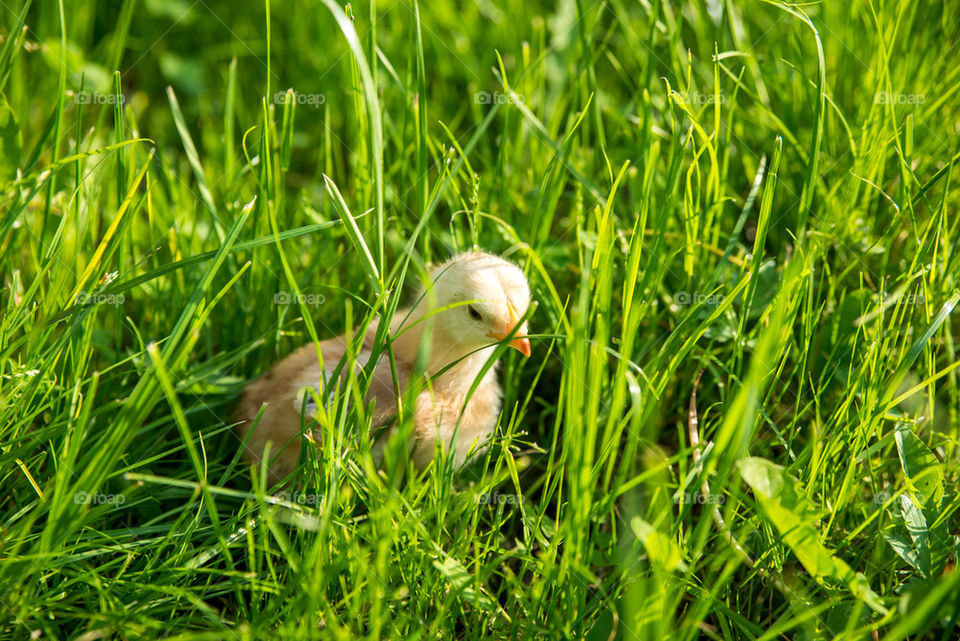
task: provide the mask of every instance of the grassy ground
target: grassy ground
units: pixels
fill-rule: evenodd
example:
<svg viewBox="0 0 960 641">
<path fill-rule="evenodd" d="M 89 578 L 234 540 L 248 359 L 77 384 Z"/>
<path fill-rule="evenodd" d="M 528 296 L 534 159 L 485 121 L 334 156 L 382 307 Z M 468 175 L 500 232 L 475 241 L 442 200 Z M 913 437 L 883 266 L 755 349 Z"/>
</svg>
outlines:
<svg viewBox="0 0 960 641">
<path fill-rule="evenodd" d="M 263 5 L 215 0 L 65 2 L 39 0 L 0 7 L 0 306 L 0 635 L 4 638 L 242 638 L 951 639 L 960 635 L 958 451 L 960 423 L 957 332 L 960 116 L 959 13 L 952 2 L 689 3 L 565 0 L 555 3 L 357 3 L 346 9 L 331 0 Z M 341 398 L 324 427 L 334 439 L 280 494 L 241 462 L 228 414 L 243 384 L 302 342 L 333 336 L 405 301 L 423 265 L 475 244 L 510 257 L 527 271 L 536 297 L 534 356 L 504 358 L 505 409 L 491 449 L 464 471 L 441 464 L 419 477 L 398 457 L 378 472 L 371 462 L 364 418 Z"/>
</svg>

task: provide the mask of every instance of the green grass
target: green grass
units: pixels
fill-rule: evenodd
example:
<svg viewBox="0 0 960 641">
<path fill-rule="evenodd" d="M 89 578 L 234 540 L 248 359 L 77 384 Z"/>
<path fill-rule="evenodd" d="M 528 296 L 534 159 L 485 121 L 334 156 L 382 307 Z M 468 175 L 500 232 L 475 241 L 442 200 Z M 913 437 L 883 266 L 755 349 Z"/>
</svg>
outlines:
<svg viewBox="0 0 960 641">
<path fill-rule="evenodd" d="M 0 7 L 0 484 L 0 638 L 226 638 L 953 639 L 960 635 L 960 497 L 957 492 L 960 431 L 957 330 L 960 118 L 959 13 L 951 2 L 688 2 L 428 3 L 285 3 L 33 1 Z M 477 244 L 522 265 L 534 289 L 534 357 L 503 356 L 505 408 L 491 448 L 459 472 L 439 459 L 424 475 L 413 472 L 398 440 L 381 471 L 371 463 L 366 417 L 349 399 L 364 389 L 353 377 L 321 423 L 329 444 L 282 489 L 242 463 L 229 415 L 243 385 L 296 346 L 359 327 L 407 302 L 424 265 Z"/>
</svg>

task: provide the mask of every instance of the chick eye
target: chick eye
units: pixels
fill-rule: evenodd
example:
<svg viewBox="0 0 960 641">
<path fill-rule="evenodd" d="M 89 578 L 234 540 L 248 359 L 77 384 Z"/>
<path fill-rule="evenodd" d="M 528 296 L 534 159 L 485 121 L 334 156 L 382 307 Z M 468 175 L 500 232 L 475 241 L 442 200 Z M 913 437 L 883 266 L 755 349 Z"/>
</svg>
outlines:
<svg viewBox="0 0 960 641">
<path fill-rule="evenodd" d="M 483 317 L 481 313 L 472 305 L 467 305 L 467 311 L 471 318 L 477 321 L 481 321 Z"/>
</svg>

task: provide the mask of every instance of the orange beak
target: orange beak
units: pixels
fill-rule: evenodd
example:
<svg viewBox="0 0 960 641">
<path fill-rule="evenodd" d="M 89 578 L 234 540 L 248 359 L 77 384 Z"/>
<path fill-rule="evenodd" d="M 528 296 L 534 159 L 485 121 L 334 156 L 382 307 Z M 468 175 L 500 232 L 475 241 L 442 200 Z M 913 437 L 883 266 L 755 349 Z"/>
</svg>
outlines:
<svg viewBox="0 0 960 641">
<path fill-rule="evenodd" d="M 526 335 L 517 335 L 509 344 L 509 346 L 514 348 L 521 352 L 525 357 L 529 358 L 531 355 L 531 345 Z"/>
<path fill-rule="evenodd" d="M 516 326 L 516 333 L 511 341 L 508 345 L 521 352 L 525 357 L 529 358 L 532 352 L 531 345 L 527 336 L 526 323 L 517 327 L 518 320 L 518 316 L 514 307 L 508 301 L 508 309 L 510 313 L 510 322 L 500 336 L 490 335 L 497 340 L 503 340 L 507 338 Z"/>
</svg>

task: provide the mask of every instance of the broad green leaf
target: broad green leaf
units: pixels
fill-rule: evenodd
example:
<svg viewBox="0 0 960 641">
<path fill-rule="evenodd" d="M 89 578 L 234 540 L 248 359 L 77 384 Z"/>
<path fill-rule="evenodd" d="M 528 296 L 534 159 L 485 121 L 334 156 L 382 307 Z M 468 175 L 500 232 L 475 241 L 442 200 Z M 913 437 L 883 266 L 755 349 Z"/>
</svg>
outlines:
<svg viewBox="0 0 960 641">
<path fill-rule="evenodd" d="M 598 616 L 586 636 L 586 641 L 605 641 L 616 637 L 616 632 L 619 622 L 614 617 L 613 610 L 608 608 L 603 610 Z"/>
<path fill-rule="evenodd" d="M 450 583 L 454 591 L 459 593 L 465 601 L 484 610 L 492 610 L 496 609 L 490 597 L 472 587 L 473 578 L 460 561 L 452 557 L 448 557 L 445 561 L 434 560 L 433 564 Z"/>
<path fill-rule="evenodd" d="M 912 543 L 899 533 L 895 532 L 883 532 L 884 538 L 895 552 L 899 556 L 913 568 L 920 571 L 920 559 Z"/>
<path fill-rule="evenodd" d="M 920 571 L 925 575 L 929 576 L 931 565 L 929 542 L 930 534 L 927 521 L 921 509 L 916 505 L 911 497 L 904 495 L 899 496 L 901 514 L 908 533 L 913 542 L 917 554 Z"/>
<path fill-rule="evenodd" d="M 686 572 L 686 566 L 682 561 L 680 549 L 674 540 L 668 536 L 656 530 L 651 524 L 639 517 L 633 517 L 630 522 L 631 528 L 646 550 L 652 564 L 668 571 L 679 569 Z"/>
<path fill-rule="evenodd" d="M 852 593 L 877 612 L 885 614 L 887 611 L 862 574 L 854 572 L 844 561 L 837 557 L 820 542 L 819 532 L 813 523 L 801 516 L 813 511 L 801 494 L 798 481 L 787 473 L 783 467 L 765 459 L 757 457 L 749 457 L 738 461 L 738 467 L 745 482 L 751 487 L 764 515 L 776 528 L 784 541 L 811 575 L 819 581 L 830 579 L 844 583 Z"/>
<path fill-rule="evenodd" d="M 917 497 L 925 508 L 938 510 L 944 493 L 944 474 L 936 457 L 930 450 L 905 424 L 901 424 L 896 427 L 895 437 L 898 453 L 903 471 L 911 490 Z"/>
</svg>

